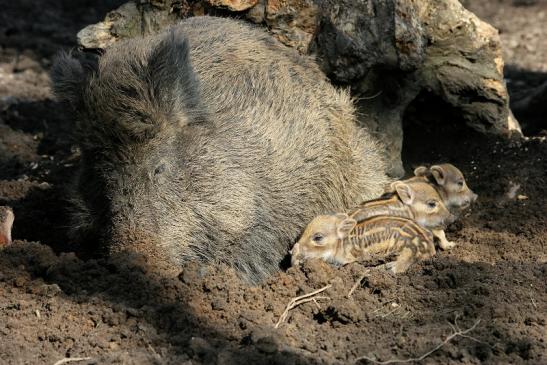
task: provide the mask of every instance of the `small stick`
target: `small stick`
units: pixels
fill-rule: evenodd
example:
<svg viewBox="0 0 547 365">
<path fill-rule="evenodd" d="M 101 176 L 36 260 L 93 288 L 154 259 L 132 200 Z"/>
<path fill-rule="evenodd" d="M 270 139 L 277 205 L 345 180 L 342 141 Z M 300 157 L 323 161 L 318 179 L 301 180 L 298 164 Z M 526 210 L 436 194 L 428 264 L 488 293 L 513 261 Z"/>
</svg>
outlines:
<svg viewBox="0 0 547 365">
<path fill-rule="evenodd" d="M 58 361 L 53 364 L 56 365 L 60 365 L 65 364 L 71 362 L 76 362 L 89 360 L 93 359 L 90 357 L 84 357 L 80 358 L 65 358 Z"/>
<path fill-rule="evenodd" d="M 351 298 L 351 297 L 354 292 L 360 285 L 362 281 L 370 271 L 370 270 L 367 269 L 362 275 L 355 283 L 350 290 L 347 295 L 347 298 Z"/>
<path fill-rule="evenodd" d="M 314 296 L 328 289 L 333 286 L 330 284 L 322 288 L 301 296 L 293 298 L 290 300 L 275 326 L 277 329 L 281 323 L 285 321 L 288 314 L 290 310 L 301 304 L 319 299 L 331 299 L 323 296 L 314 298 Z"/>
<path fill-rule="evenodd" d="M 454 321 L 454 327 L 452 324 L 448 323 L 451 328 L 452 328 L 454 332 L 460 332 L 462 331 L 458 324 L 458 322 L 459 314 L 456 314 Z M 466 338 L 478 343 L 480 343 L 488 346 L 492 348 L 492 346 L 485 342 L 479 340 L 471 336 L 464 334 L 460 334 L 460 337 Z"/>
<path fill-rule="evenodd" d="M 315 305 L 316 305 L 318 309 L 321 309 L 321 307 L 317 301 L 316 298 L 313 298 L 313 301 Z"/>
<path fill-rule="evenodd" d="M 394 309 L 384 314 L 377 316 L 378 317 L 385 318 L 394 313 L 398 310 L 402 308 L 399 306 Z"/>
<path fill-rule="evenodd" d="M 155 351 L 155 349 L 150 345 L 152 344 L 148 344 L 148 348 L 152 351 L 155 356 L 155 357 L 160 358 L 162 357 Z"/>
<path fill-rule="evenodd" d="M 320 308 L 317 302 L 315 301 L 318 299 L 330 299 L 330 297 L 324 296 L 316 296 L 318 297 L 308 298 L 304 298 L 293 302 L 291 301 L 290 303 L 283 314 L 280 318 L 275 327 L 276 328 L 278 328 L 280 324 L 284 321 L 288 315 L 288 312 L 292 309 L 301 304 L 303 304 L 309 302 L 315 302 L 318 306 L 320 310 Z"/>
<path fill-rule="evenodd" d="M 457 337 L 467 337 L 465 335 L 475 329 L 480 322 L 480 318 L 469 328 L 465 330 L 459 330 L 454 332 L 450 335 L 442 342 L 427 352 L 418 357 L 414 358 L 402 359 L 392 359 L 384 361 L 378 361 L 369 357 L 365 356 L 361 356 L 356 358 L 355 362 L 362 360 L 366 360 L 376 364 L 384 365 L 388 364 L 399 363 L 405 363 L 416 362 L 421 361 L 445 345 L 453 339 Z M 451 326 L 453 329 L 455 327 Z"/>
</svg>

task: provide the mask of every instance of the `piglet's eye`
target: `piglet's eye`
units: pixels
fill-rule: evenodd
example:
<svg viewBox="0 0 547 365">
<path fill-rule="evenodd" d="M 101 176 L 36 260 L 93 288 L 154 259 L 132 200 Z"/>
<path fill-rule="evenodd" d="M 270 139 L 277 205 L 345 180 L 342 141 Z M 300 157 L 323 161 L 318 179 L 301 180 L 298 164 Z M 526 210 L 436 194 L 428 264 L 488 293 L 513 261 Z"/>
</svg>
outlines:
<svg viewBox="0 0 547 365">
<path fill-rule="evenodd" d="M 462 181 L 458 181 L 458 183 L 457 183 L 459 187 L 463 187 L 464 186 L 464 182 Z"/>
<path fill-rule="evenodd" d="M 429 208 L 435 208 L 437 206 L 437 202 L 433 200 L 432 201 L 428 201 L 427 204 Z"/>
<path fill-rule="evenodd" d="M 312 236 L 312 241 L 316 242 L 314 243 L 319 243 L 319 244 L 323 242 L 324 236 L 322 234 L 318 233 L 317 233 Z"/>
</svg>

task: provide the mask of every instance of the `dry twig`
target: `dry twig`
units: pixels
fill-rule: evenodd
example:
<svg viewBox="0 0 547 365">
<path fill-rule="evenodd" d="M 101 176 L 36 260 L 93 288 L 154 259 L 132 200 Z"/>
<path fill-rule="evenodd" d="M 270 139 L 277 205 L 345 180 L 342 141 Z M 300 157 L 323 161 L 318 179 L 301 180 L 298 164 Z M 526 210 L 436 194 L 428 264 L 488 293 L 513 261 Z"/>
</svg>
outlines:
<svg viewBox="0 0 547 365">
<path fill-rule="evenodd" d="M 366 360 L 376 364 L 384 365 L 388 364 L 399 363 L 405 363 L 416 362 L 420 361 L 424 359 L 445 345 L 453 339 L 457 337 L 462 337 L 474 339 L 466 334 L 470 332 L 475 329 L 480 322 L 480 318 L 469 328 L 465 330 L 460 330 L 456 322 L 456 326 L 450 326 L 455 331 L 450 335 L 442 342 L 430 350 L 420 356 L 415 358 L 401 359 L 392 359 L 384 361 L 378 361 L 374 359 L 367 356 L 361 356 L 356 358 L 355 362 L 362 360 Z"/>
<path fill-rule="evenodd" d="M 363 280 L 370 271 L 370 270 L 367 269 L 362 275 L 355 283 L 350 290 L 347 295 L 347 298 L 351 298 L 351 297 L 354 292 L 359 286 Z"/>
<path fill-rule="evenodd" d="M 330 284 L 322 288 L 312 292 L 298 297 L 292 298 L 289 302 L 284 312 L 283 312 L 275 326 L 277 329 L 281 323 L 285 321 L 287 317 L 290 310 L 301 304 L 312 301 L 316 301 L 318 299 L 331 299 L 325 296 L 314 297 L 318 294 L 326 290 L 333 285 Z"/>
<path fill-rule="evenodd" d="M 377 317 L 384 318 L 385 318 L 392 314 L 401 309 L 401 308 L 402 307 L 398 306 L 396 307 L 392 310 L 388 312 L 377 316 Z"/>
<path fill-rule="evenodd" d="M 313 301 L 315 305 L 316 305 L 319 310 L 321 309 L 321 307 L 317 301 L 316 298 L 313 298 Z"/>
<path fill-rule="evenodd" d="M 72 362 L 76 362 L 90 360 L 93 358 L 89 357 L 83 357 L 81 358 L 65 358 L 58 361 L 53 364 L 56 365 L 60 365 Z"/>
<path fill-rule="evenodd" d="M 458 336 L 465 338 L 472 340 L 472 341 L 486 345 L 492 348 L 494 347 L 483 341 L 481 341 L 473 337 L 462 333 Z M 449 323 L 450 327 L 452 328 L 454 332 L 462 332 L 462 331 L 458 324 L 458 320 L 459 314 L 456 314 L 454 321 L 454 325 L 453 325 Z"/>
</svg>

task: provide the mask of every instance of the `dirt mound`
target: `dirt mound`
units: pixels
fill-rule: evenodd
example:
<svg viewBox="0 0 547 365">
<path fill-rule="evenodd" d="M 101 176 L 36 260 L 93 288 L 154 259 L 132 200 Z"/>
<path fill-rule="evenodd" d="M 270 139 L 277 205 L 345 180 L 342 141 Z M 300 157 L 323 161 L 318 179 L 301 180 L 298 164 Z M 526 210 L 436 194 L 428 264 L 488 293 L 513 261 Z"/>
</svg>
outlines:
<svg viewBox="0 0 547 365">
<path fill-rule="evenodd" d="M 291 269 L 275 276 L 260 286 L 251 287 L 241 281 L 227 268 L 186 267 L 176 278 L 149 267 L 143 258 L 115 257 L 103 260 L 81 260 L 71 253 L 56 254 L 47 246 L 35 243 L 16 242 L 0 254 L 1 334 L 4 346 L 0 359 L 6 363 L 52 363 L 62 357 L 92 357 L 91 363 L 181 363 L 191 359 L 195 362 L 241 363 L 245 361 L 276 363 L 348 363 L 363 355 L 379 359 L 418 357 L 436 346 L 453 331 L 451 325 L 465 329 L 480 321 L 468 338 L 455 338 L 429 357 L 429 361 L 436 363 L 543 363 L 546 349 L 543 341 L 546 309 L 545 284 L 547 267 L 537 255 L 541 239 L 536 242 L 525 237 L 541 235 L 545 241 L 546 232 L 521 227 L 519 232 L 508 233 L 511 227 L 478 227 L 466 223 L 481 213 L 473 212 L 459 230 L 449 235 L 460 245 L 455 250 L 416 266 L 406 274 L 395 277 L 383 270 L 367 269 L 359 263 L 336 269 L 320 261 L 309 262 L 301 269 Z M 317 296 L 317 300 L 305 303 L 290 311 L 287 319 L 275 329 L 276 324 L 291 298 L 328 286 L 331 286 Z M 22 350 L 30 345 L 40 350 L 22 355 Z M 364 278 L 349 299 L 348 294 L 364 273 Z"/>
</svg>

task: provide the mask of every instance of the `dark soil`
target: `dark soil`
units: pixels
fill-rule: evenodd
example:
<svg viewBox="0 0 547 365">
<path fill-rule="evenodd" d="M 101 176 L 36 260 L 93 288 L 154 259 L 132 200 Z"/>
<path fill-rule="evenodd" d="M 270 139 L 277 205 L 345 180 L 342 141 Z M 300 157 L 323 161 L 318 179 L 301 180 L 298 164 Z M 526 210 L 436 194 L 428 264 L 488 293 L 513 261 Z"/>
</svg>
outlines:
<svg viewBox="0 0 547 365">
<path fill-rule="evenodd" d="M 72 118 L 51 100 L 47 70 L 56 51 L 74 46 L 76 30 L 101 18 L 107 10 L 116 6 L 116 1 L 20 1 L 0 1 L 0 204 L 13 206 L 16 217 L 13 234 L 16 242 L 0 252 L 0 364 L 52 364 L 66 357 L 90 357 L 77 364 L 304 363 L 352 363 L 362 355 L 382 360 L 416 358 L 437 346 L 458 326 L 463 330 L 477 324 L 467 337 L 457 337 L 421 361 L 426 364 L 547 364 L 547 273 L 547 142 L 541 137 L 510 141 L 482 136 L 457 126 L 457 112 L 425 99 L 417 101 L 407 116 L 404 158 L 409 169 L 423 162 L 449 161 L 461 168 L 480 199 L 469 212 L 448 230 L 447 235 L 459 245 L 451 251 L 438 253 L 432 260 L 413 266 L 408 273 L 396 277 L 372 268 L 350 299 L 346 297 L 351 287 L 367 268 L 357 263 L 338 270 L 320 262 L 309 262 L 302 268 L 279 273 L 260 286 L 251 287 L 241 282 L 230 270 L 220 267 L 187 267 L 176 277 L 151 266 L 141 257 L 117 257 L 85 260 L 75 256 L 76 247 L 65 238 L 64 189 L 79 160 L 69 136 Z M 547 65 L 546 25 L 533 34 L 534 54 L 525 52 L 507 60 L 521 62 L 508 67 L 512 75 L 511 91 L 522 95 L 541 84 Z M 515 8 L 512 1 L 476 1 L 466 3 L 507 32 L 519 32 L 542 12 L 547 15 L 547 3 L 538 1 L 535 5 Z M 316 299 L 293 309 L 278 329 L 273 328 L 291 298 L 329 285 L 333 285 Z M 519 42 L 505 46 L 516 55 L 524 45 Z M 442 113 L 443 125 L 434 124 L 433 113 Z M 506 193 L 516 185 L 520 187 L 513 198 Z M 536 131 L 544 130 L 535 118 L 532 122 Z M 522 24 L 516 31 L 510 24 Z"/>
</svg>

